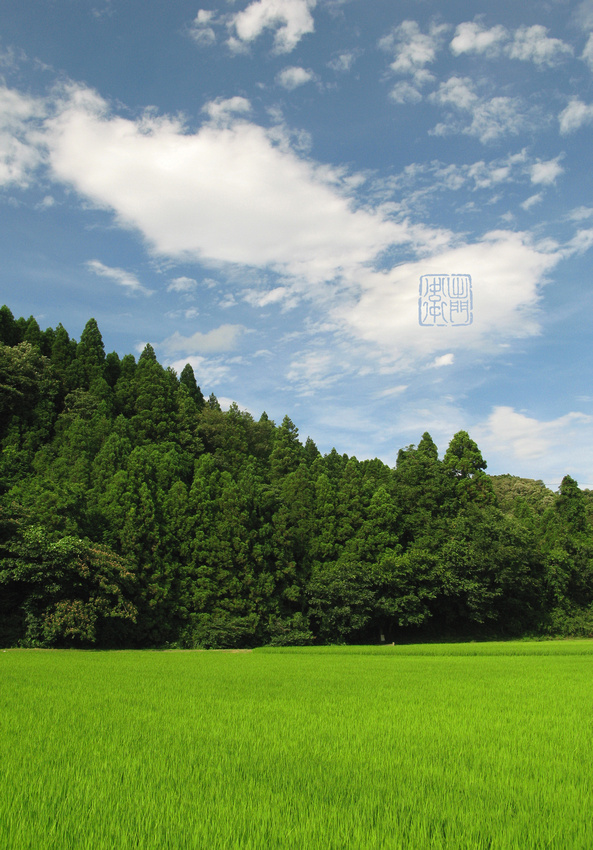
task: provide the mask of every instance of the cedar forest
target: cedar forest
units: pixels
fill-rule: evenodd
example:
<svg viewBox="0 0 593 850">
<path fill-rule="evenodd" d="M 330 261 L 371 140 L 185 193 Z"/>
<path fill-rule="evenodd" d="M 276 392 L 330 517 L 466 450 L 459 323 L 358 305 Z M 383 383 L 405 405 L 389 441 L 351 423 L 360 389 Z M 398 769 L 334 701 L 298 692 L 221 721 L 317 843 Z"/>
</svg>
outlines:
<svg viewBox="0 0 593 850">
<path fill-rule="evenodd" d="M 77 343 L 62 325 L 42 331 L 34 317 L 16 319 L 6 305 L 0 311 L 0 645 L 30 647 L 148 647 L 223 648 L 321 643 L 367 643 L 541 635 L 593 635 L 593 494 L 567 475 L 555 494 L 540 482 L 509 475 L 489 476 L 479 448 L 464 430 L 454 435 L 441 460 L 431 436 L 425 432 L 417 445 L 400 449 L 394 469 L 377 459 L 360 461 L 334 450 L 322 457 L 311 438 L 301 443 L 296 425 L 287 417 L 278 426 L 263 413 L 258 421 L 235 405 L 223 413 L 214 394 L 205 399 L 189 363 L 180 374 L 161 366 L 149 344 L 138 358 L 106 354 L 97 322 L 90 318 Z"/>
</svg>

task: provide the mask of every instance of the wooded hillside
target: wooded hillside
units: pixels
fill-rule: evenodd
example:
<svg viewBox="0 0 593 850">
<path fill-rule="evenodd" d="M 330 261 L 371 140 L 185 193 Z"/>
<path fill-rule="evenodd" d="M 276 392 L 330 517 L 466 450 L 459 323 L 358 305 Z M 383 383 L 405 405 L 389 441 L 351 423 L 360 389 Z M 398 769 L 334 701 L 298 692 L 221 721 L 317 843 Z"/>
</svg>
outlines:
<svg viewBox="0 0 593 850">
<path fill-rule="evenodd" d="M 159 364 L 150 345 L 138 358 L 106 353 L 97 323 L 91 318 L 77 343 L 61 325 L 42 331 L 34 318 L 16 320 L 6 306 L 0 310 L 0 642 L 3 646 L 140 646 L 229 647 L 295 644 L 534 634 L 593 634 L 593 497 L 567 475 L 556 495 L 541 483 L 507 475 L 489 477 L 479 448 L 466 432 L 456 433 L 441 459 L 429 434 L 399 452 L 395 470 L 378 460 L 360 461 L 334 450 L 323 457 L 311 439 L 303 442 L 288 416 L 278 426 L 263 413 L 258 421 L 235 405 L 223 413 L 214 394 L 205 399 L 189 364 L 179 376 Z"/>
</svg>

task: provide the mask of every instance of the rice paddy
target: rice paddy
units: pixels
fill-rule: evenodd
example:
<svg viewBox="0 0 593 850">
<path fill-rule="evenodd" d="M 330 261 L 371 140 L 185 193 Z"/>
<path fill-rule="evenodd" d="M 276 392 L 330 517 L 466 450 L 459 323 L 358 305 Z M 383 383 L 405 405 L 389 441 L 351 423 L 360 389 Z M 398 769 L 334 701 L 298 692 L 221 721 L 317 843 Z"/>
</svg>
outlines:
<svg viewBox="0 0 593 850">
<path fill-rule="evenodd" d="M 591 848 L 593 839 L 593 642 L 585 641 L 529 642 L 257 650 L 253 652 L 143 652 L 0 651 L 0 847 L 10 850 L 57 848 L 308 848 L 373 848 Z"/>
</svg>

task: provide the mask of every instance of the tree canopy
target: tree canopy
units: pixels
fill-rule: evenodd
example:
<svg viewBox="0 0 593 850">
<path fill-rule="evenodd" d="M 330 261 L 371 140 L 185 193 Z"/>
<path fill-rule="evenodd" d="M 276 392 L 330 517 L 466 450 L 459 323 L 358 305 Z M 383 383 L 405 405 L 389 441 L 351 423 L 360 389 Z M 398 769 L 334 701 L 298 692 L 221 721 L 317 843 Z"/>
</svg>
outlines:
<svg viewBox="0 0 593 850">
<path fill-rule="evenodd" d="M 395 469 L 378 459 L 361 461 L 334 450 L 322 456 L 311 437 L 302 441 L 297 427 L 287 415 L 278 426 L 264 412 L 258 421 L 234 405 L 224 412 L 212 391 L 206 398 L 189 363 L 179 375 L 160 364 L 150 345 L 138 357 L 106 353 L 97 321 L 89 319 L 77 343 L 62 326 L 42 330 L 34 318 L 16 320 L 7 306 L 0 308 L 0 644 L 36 646 L 139 646 L 224 647 L 537 634 L 593 634 L 593 496 L 568 475 L 555 495 L 541 483 L 511 476 L 488 476 L 481 450 L 465 430 L 454 434 L 442 457 L 429 433 L 398 452 Z"/>
</svg>

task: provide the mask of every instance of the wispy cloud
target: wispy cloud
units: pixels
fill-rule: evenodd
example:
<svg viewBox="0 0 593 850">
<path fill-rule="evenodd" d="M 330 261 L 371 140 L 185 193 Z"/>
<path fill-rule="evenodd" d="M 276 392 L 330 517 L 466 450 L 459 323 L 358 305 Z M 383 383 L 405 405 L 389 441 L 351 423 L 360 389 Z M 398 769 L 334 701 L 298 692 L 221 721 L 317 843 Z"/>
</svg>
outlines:
<svg viewBox="0 0 593 850">
<path fill-rule="evenodd" d="M 435 136 L 459 132 L 476 137 L 485 144 L 497 141 L 505 135 L 516 135 L 530 124 L 530 118 L 520 98 L 505 96 L 487 97 L 479 95 L 471 79 L 454 76 L 439 85 L 438 89 L 430 96 L 431 101 L 447 109 L 449 114 L 447 120 L 436 125 L 431 132 Z M 464 112 L 468 117 L 464 121 Z"/>
<path fill-rule="evenodd" d="M 46 107 L 42 100 L 25 95 L 13 89 L 0 85 L 0 186 L 12 184 L 22 187 L 29 185 L 34 170 L 42 162 L 43 152 L 38 140 L 39 120 L 46 114 Z"/>
<path fill-rule="evenodd" d="M 238 340 L 244 329 L 241 325 L 225 324 L 206 333 L 196 332 L 190 336 L 183 336 L 177 332 L 163 341 L 162 346 L 169 356 L 182 351 L 185 355 L 222 353 L 230 351 L 236 348 Z"/>
<path fill-rule="evenodd" d="M 346 73 L 350 71 L 358 57 L 361 55 L 361 51 L 357 49 L 354 50 L 342 52 L 332 58 L 328 63 L 329 68 L 338 73 Z"/>
<path fill-rule="evenodd" d="M 180 276 L 171 280 L 170 284 L 167 287 L 167 291 L 171 291 L 181 293 L 191 293 L 197 288 L 197 282 L 195 279 L 184 276 Z"/>
<path fill-rule="evenodd" d="M 86 265 L 88 269 L 97 275 L 111 280 L 126 290 L 128 294 L 134 295 L 139 294 L 146 296 L 152 295 L 154 291 L 142 285 L 136 276 L 132 273 L 116 267 L 108 267 L 98 260 L 87 261 Z"/>
<path fill-rule="evenodd" d="M 201 47 L 209 47 L 216 43 L 216 35 L 212 25 L 215 20 L 215 15 L 213 11 L 200 9 L 189 28 L 189 33 L 193 40 Z"/>
</svg>

